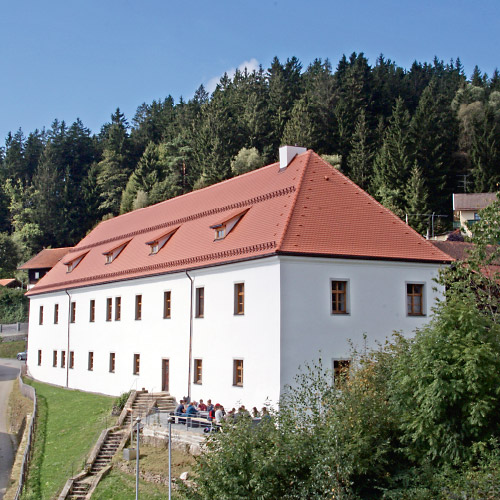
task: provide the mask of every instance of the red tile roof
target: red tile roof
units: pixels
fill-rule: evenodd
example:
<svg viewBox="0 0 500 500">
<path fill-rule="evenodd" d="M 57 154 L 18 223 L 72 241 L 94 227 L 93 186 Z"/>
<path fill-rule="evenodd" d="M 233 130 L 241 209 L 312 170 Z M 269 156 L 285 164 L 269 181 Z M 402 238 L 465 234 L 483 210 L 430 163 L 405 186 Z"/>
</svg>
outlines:
<svg viewBox="0 0 500 500">
<path fill-rule="evenodd" d="M 62 247 L 60 248 L 48 249 L 44 249 L 36 255 L 31 259 L 19 267 L 19 269 L 49 269 L 55 266 L 69 251 L 72 247 Z"/>
<path fill-rule="evenodd" d="M 72 252 L 90 251 L 70 274 L 62 263 L 57 264 L 28 294 L 32 295 L 67 288 L 71 288 L 189 269 L 277 254 L 320 255 L 333 257 L 431 262 L 449 262 L 453 259 L 432 245 L 352 182 L 310 150 L 295 157 L 286 169 L 280 170 L 277 163 L 200 190 L 102 222 L 77 245 L 71 250 L 65 261 L 69 260 Z M 236 228 L 223 239 L 215 241 L 212 227 L 231 214 L 247 209 L 251 208 L 241 219 Z M 147 242 L 175 227 L 179 228 L 158 254 L 150 254 Z M 102 254 L 126 240 L 130 240 L 125 249 L 107 266 Z"/>
</svg>

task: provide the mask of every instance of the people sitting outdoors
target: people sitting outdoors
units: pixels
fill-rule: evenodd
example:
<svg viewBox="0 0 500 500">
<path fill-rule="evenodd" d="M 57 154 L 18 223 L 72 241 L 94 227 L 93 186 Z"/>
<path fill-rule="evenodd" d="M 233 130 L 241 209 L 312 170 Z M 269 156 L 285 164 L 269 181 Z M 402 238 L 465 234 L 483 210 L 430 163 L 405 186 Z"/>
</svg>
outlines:
<svg viewBox="0 0 500 500">
<path fill-rule="evenodd" d="M 207 407 L 206 411 L 210 412 L 211 410 L 215 410 L 215 408 L 213 404 L 212 403 L 211 399 L 208 399 L 207 402 Z"/>
<path fill-rule="evenodd" d="M 207 411 L 207 405 L 204 404 L 203 399 L 200 399 L 197 409 L 199 410 L 197 411 Z"/>
<path fill-rule="evenodd" d="M 188 407 L 185 413 L 186 416 L 189 417 L 193 417 L 197 416 L 198 412 L 195 406 L 194 402 L 190 402 Z"/>
<path fill-rule="evenodd" d="M 255 418 L 259 418 L 260 416 L 260 414 L 255 406 L 254 408 L 253 406 L 252 411 L 252 417 Z"/>
<path fill-rule="evenodd" d="M 175 416 L 182 416 L 185 412 L 184 400 L 181 400 L 179 404 L 176 408 L 175 412 Z"/>
</svg>

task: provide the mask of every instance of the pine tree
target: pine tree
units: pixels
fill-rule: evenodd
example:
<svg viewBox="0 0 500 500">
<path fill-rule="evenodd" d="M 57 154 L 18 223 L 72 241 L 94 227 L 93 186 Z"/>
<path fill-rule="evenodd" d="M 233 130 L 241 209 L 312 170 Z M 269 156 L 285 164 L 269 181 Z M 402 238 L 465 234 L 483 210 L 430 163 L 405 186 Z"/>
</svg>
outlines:
<svg viewBox="0 0 500 500">
<path fill-rule="evenodd" d="M 409 180 L 406 187 L 405 194 L 405 199 L 406 205 L 405 210 L 408 217 L 408 222 L 414 229 L 424 235 L 428 227 L 428 219 L 422 216 L 428 213 L 428 194 L 422 172 L 416 161 L 415 161 L 411 171 Z"/>
<path fill-rule="evenodd" d="M 373 153 L 369 145 L 368 134 L 369 133 L 365 117 L 365 111 L 361 108 L 356 124 L 354 133 L 351 142 L 352 150 L 347 160 L 348 174 L 352 180 L 362 188 L 366 190 L 370 183 L 372 172 L 372 165 Z"/>
<path fill-rule="evenodd" d="M 405 108 L 402 99 L 398 98 L 394 107 L 389 126 L 386 130 L 382 146 L 374 159 L 374 175 L 372 183 L 372 190 L 379 201 L 399 215 L 403 214 L 405 203 L 404 196 L 406 183 L 410 174 L 410 150 L 409 128 L 410 120 L 409 113 Z"/>
<path fill-rule="evenodd" d="M 309 149 L 316 149 L 316 145 L 315 141 L 316 137 L 316 129 L 315 114 L 311 107 L 307 98 L 304 97 L 297 101 L 292 110 L 289 121 L 285 125 L 283 136 L 281 142 L 283 144 L 303 146 Z"/>
</svg>

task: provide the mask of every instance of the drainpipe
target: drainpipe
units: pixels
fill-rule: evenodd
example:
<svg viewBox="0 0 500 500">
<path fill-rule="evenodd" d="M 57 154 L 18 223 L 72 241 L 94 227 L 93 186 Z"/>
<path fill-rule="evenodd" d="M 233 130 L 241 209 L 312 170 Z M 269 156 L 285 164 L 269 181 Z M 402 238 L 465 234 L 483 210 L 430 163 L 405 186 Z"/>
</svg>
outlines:
<svg viewBox="0 0 500 500">
<path fill-rule="evenodd" d="M 65 292 L 68 296 L 68 302 L 69 300 L 68 306 L 67 329 L 67 347 L 65 364 L 66 366 L 66 388 L 69 388 L 69 371 L 70 353 L 69 348 L 70 350 L 70 329 L 71 307 L 71 297 L 67 290 L 65 290 Z"/>
<path fill-rule="evenodd" d="M 191 400 L 191 387 L 192 353 L 192 348 L 193 326 L 193 294 L 194 280 L 189 274 L 187 270 L 185 272 L 190 281 L 190 320 L 189 343 L 189 353 L 188 376 L 188 396 L 190 402 Z"/>
</svg>

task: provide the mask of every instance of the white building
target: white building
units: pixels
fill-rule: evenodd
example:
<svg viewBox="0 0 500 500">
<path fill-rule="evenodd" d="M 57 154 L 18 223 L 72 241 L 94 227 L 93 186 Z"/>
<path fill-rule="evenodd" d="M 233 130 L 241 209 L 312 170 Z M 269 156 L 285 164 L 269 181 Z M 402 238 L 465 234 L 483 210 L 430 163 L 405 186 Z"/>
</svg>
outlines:
<svg viewBox="0 0 500 500">
<path fill-rule="evenodd" d="M 320 356 L 336 367 L 350 356 L 349 340 L 361 347 L 365 333 L 371 346 L 399 329 L 409 334 L 427 322 L 437 294 L 433 280 L 441 266 L 451 260 L 312 151 L 284 146 L 280 151 L 281 161 L 225 182 L 102 222 L 60 261 L 30 292 L 29 371 L 36 379 L 64 386 L 115 395 L 131 389 L 167 390 L 178 399 L 187 395 L 196 400 L 210 398 L 230 407 L 241 401 L 248 406 L 261 405 L 267 398 L 276 402 L 285 384 L 292 382 L 299 366 Z"/>
</svg>

